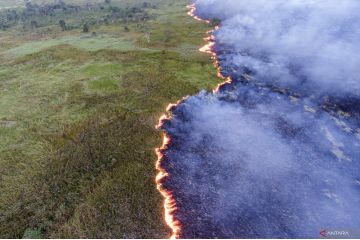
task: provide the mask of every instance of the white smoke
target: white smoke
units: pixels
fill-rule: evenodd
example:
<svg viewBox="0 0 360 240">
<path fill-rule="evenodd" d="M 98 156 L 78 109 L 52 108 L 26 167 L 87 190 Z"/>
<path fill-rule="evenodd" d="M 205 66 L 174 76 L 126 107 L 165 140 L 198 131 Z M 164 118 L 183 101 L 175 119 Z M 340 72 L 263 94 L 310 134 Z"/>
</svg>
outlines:
<svg viewBox="0 0 360 240">
<path fill-rule="evenodd" d="M 183 238 L 317 238 L 320 230 L 328 228 L 354 228 L 360 226 L 360 110 L 359 106 L 360 84 L 360 0 L 196 0 L 197 14 L 206 19 L 217 18 L 222 19 L 221 28 L 216 33 L 216 48 L 222 69 L 229 75 L 234 75 L 233 82 L 222 87 L 218 93 L 211 94 L 203 92 L 186 100 L 173 110 L 173 119 L 163 124 L 172 141 L 165 153 L 164 168 L 168 170 L 170 176 L 164 184 L 174 194 L 178 207 L 175 217 L 183 224 Z M 238 81 L 246 68 L 256 81 Z M 277 86 L 289 88 L 291 92 L 278 91 Z M 323 95 L 332 95 L 328 99 Z"/>
<path fill-rule="evenodd" d="M 184 234 L 184 238 L 209 238 L 213 237 L 230 238 L 316 238 L 320 230 L 325 228 L 354 228 L 360 226 L 360 186 L 356 183 L 359 177 L 360 161 L 359 157 L 360 141 L 355 135 L 356 130 L 350 127 L 344 129 L 339 122 L 346 123 L 318 109 L 312 109 L 302 101 L 292 103 L 280 94 L 252 89 L 248 86 L 238 86 L 235 91 L 212 94 L 202 93 L 185 101 L 173 113 L 173 119 L 166 129 L 175 142 L 167 153 L 168 159 L 175 169 L 171 174 L 173 183 L 181 192 L 176 191 L 181 203 L 179 218 L 183 220 L 186 231 L 190 229 L 195 234 Z M 251 107 L 245 106 L 252 101 Z"/>
<path fill-rule="evenodd" d="M 315 88 L 326 94 L 345 94 L 360 95 L 360 13 L 360 0 L 344 0 L 338 1 L 328 0 L 196 0 L 197 12 L 207 18 L 218 18 L 222 19 L 221 29 L 217 32 L 218 44 L 230 47 L 235 54 L 232 64 L 243 67 L 245 66 L 256 72 L 255 76 L 261 81 L 268 81 L 285 86 L 299 86 L 302 81 L 307 80 L 303 84 L 308 88 Z"/>
</svg>

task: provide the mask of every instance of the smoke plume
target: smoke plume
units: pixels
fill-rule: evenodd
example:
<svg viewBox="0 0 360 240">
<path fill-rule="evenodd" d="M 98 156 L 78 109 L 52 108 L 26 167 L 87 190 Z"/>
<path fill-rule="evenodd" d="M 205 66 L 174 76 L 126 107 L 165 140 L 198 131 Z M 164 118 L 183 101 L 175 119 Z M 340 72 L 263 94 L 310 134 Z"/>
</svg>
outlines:
<svg viewBox="0 0 360 240">
<path fill-rule="evenodd" d="M 271 84 L 300 89 L 308 91 L 316 89 L 315 93 L 360 95 L 360 47 L 359 43 L 360 35 L 360 2 L 356 0 L 335 1 L 331 0 L 277 0 L 273 1 L 263 0 L 198 0 L 196 5 L 200 16 L 207 18 L 219 18 L 223 21 L 220 30 L 216 33 L 218 45 L 231 50 L 226 60 L 238 69 L 246 69 L 252 72 L 254 77 L 260 81 L 266 81 Z"/>
<path fill-rule="evenodd" d="M 183 101 L 171 110 L 173 119 L 164 121 L 162 127 L 172 140 L 164 153 L 163 167 L 170 175 L 163 182 L 164 187 L 172 191 L 177 203 L 175 218 L 182 223 L 182 238 L 318 238 L 320 230 L 329 228 L 346 229 L 360 227 L 360 60 L 358 56 L 360 48 L 360 2 L 356 0 L 333 1 L 329 0 L 196 0 L 197 15 L 207 19 L 221 18 L 221 28 L 215 32 L 215 48 L 223 75 L 231 78 L 233 82 L 222 85 L 217 93 L 202 92 Z"/>
</svg>

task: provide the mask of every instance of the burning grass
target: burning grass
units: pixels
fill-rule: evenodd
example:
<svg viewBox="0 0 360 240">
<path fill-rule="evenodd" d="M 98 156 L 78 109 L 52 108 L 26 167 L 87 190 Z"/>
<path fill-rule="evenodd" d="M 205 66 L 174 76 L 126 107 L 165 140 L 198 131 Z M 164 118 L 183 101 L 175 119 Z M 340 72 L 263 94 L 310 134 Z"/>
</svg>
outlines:
<svg viewBox="0 0 360 240">
<path fill-rule="evenodd" d="M 154 127 L 167 104 L 199 90 L 213 88 L 219 81 L 208 57 L 195 51 L 202 44 L 201 39 L 208 26 L 194 22 L 186 14 L 185 1 L 173 1 L 156 10 L 160 20 L 153 20 L 145 25 L 130 25 L 129 41 L 134 43 L 134 49 L 120 48 L 110 43 L 102 49 L 94 51 L 71 44 L 53 45 L 12 56 L 1 55 L 0 76 L 0 192 L 0 237 L 38 236 L 72 238 L 162 238 L 168 236 L 168 230 L 164 223 L 162 198 L 155 188 L 155 156 L 153 149 L 161 144 L 161 135 Z M 143 46 L 140 40 L 144 37 L 143 30 L 149 28 L 160 34 L 151 34 L 151 44 Z M 105 34 L 121 30 L 121 26 L 110 25 L 100 27 Z M 26 40 L 20 35 L 13 39 L 17 49 Z M 171 44 L 166 45 L 163 38 L 169 30 L 172 34 Z M 191 28 L 191 34 L 178 36 L 177 32 L 187 32 Z M 11 29 L 3 38 L 13 36 Z M 11 49 L 1 48 L 2 53 Z M 13 46 L 10 42 L 1 46 Z M 168 18 L 170 23 L 163 21 Z"/>
</svg>

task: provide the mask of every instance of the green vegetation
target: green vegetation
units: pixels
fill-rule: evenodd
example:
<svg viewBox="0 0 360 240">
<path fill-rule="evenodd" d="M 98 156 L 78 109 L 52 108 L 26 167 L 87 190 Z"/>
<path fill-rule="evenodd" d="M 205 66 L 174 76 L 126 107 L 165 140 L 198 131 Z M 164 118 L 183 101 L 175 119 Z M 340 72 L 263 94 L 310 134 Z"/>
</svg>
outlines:
<svg viewBox="0 0 360 240">
<path fill-rule="evenodd" d="M 41 233 L 41 230 L 37 229 L 27 229 L 24 234 L 23 238 L 26 239 L 42 239 L 43 237 Z"/>
<path fill-rule="evenodd" d="M 168 103 L 175 102 L 184 96 L 194 94 L 201 89 L 211 89 L 219 82 L 209 56 L 196 51 L 203 44 L 202 39 L 209 26 L 187 17 L 185 5 L 188 1 L 150 0 L 132 0 L 92 1 L 94 6 L 85 12 L 87 0 L 69 1 L 74 6 L 79 6 L 81 14 L 58 11 L 44 20 L 37 20 L 31 15 L 0 31 L 0 237 L 11 238 L 157 238 L 168 237 L 169 231 L 163 220 L 162 199 L 155 186 L 155 160 L 154 148 L 161 145 L 161 134 L 154 127 Z M 100 19 L 110 11 L 125 11 L 134 7 L 140 8 L 142 13 L 152 17 L 141 19 L 124 20 L 122 15 L 113 21 L 89 23 L 88 18 Z M 60 29 L 59 19 L 63 19 L 71 29 Z M 40 0 L 31 2 L 43 7 Z M 84 31 L 84 24 L 88 24 L 89 32 Z M 26 8 L 20 7 L 16 9 L 19 13 Z M 0 5 L 3 9 L 10 5 Z"/>
<path fill-rule="evenodd" d="M 84 24 L 91 25 L 107 24 L 111 23 L 120 22 L 124 23 L 146 21 L 155 17 L 149 14 L 148 10 L 157 8 L 157 5 L 146 2 L 142 2 L 138 1 L 134 2 L 116 0 L 112 4 L 101 1 L 87 1 L 86 4 L 81 5 L 68 1 L 61 0 L 49 1 L 38 4 L 37 1 L 25 0 L 25 6 L 22 8 L 12 8 L 4 9 L 0 14 L 0 29 L 6 30 L 17 25 L 21 25 L 25 29 L 35 29 L 41 27 L 47 27 L 58 24 L 63 31 L 74 29 Z"/>
<path fill-rule="evenodd" d="M 216 18 L 212 18 L 214 19 L 211 19 L 210 24 L 211 22 L 211 25 L 215 27 L 215 26 L 219 26 L 221 23 L 221 19 Z"/>
</svg>

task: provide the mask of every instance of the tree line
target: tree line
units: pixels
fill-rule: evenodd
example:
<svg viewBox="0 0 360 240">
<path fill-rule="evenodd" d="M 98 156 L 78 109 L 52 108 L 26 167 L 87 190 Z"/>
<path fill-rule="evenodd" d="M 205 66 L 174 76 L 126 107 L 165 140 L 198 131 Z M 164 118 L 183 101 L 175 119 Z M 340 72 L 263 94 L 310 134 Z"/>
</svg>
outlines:
<svg viewBox="0 0 360 240">
<path fill-rule="evenodd" d="M 153 17 L 148 14 L 147 9 L 152 8 L 157 8 L 156 5 L 146 2 L 130 7 L 120 7 L 112 4 L 111 0 L 105 0 L 101 3 L 87 3 L 83 5 L 79 5 L 67 3 L 63 0 L 56 0 L 52 3 L 38 5 L 40 4 L 33 3 L 29 0 L 25 0 L 25 4 L 24 8 L 18 9 L 8 9 L 0 12 L 0 29 L 5 30 L 19 24 L 23 24 L 24 28 L 30 28 L 32 29 L 57 23 L 62 30 L 65 31 L 70 29 L 82 27 L 84 32 L 88 32 L 91 25 L 102 24 L 108 24 L 121 21 L 125 23 L 134 22 L 146 21 Z M 69 16 L 86 18 L 88 20 L 78 19 L 78 22 L 75 26 L 66 24 L 66 20 Z M 103 14 L 89 20 L 90 13 L 93 13 L 97 11 Z"/>
</svg>

